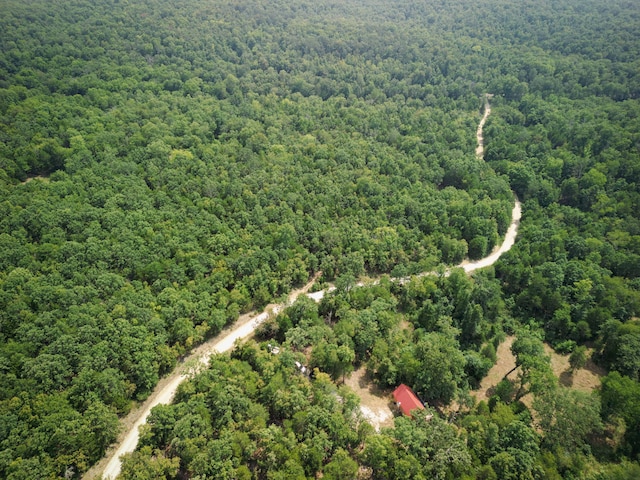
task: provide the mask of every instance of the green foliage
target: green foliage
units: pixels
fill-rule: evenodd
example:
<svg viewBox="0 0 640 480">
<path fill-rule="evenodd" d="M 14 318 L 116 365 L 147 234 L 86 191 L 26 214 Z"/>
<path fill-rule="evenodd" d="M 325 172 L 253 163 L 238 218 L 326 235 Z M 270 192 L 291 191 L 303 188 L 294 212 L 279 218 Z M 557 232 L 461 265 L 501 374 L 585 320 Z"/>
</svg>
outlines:
<svg viewBox="0 0 640 480">
<path fill-rule="evenodd" d="M 639 464 L 626 461 L 620 464 L 612 464 L 602 467 L 599 471 L 586 478 L 596 480 L 630 480 L 636 478 L 640 473 L 640 466 Z"/>
<path fill-rule="evenodd" d="M 179 463 L 177 458 L 173 459 L 166 458 L 160 450 L 152 451 L 151 447 L 144 447 L 138 452 L 133 452 L 125 455 L 122 464 L 122 471 L 118 478 L 140 480 L 169 479 L 174 478 L 178 471 Z"/>
<path fill-rule="evenodd" d="M 503 231 L 512 200 L 507 182 L 474 156 L 477 103 L 484 85 L 469 86 L 466 75 L 433 49 L 450 45 L 437 30 L 407 17 L 399 30 L 396 10 L 385 5 L 353 4 L 319 8 L 310 2 L 212 2 L 190 0 L 178 6 L 164 0 L 122 3 L 103 0 L 60 5 L 38 0 L 27 3 L 10 0 L 3 4 L 0 46 L 0 369 L 3 407 L 13 411 L 11 400 L 25 391 L 38 396 L 65 393 L 71 406 L 80 416 L 97 399 L 122 415 L 146 395 L 185 353 L 246 311 L 264 306 L 321 269 L 326 279 L 353 279 L 366 272 L 419 271 L 464 259 L 470 242 L 490 249 Z M 329 354 L 326 368 L 336 377 L 348 371 L 353 351 L 357 361 L 366 361 L 387 319 L 367 314 L 357 321 L 364 327 L 352 343 L 342 343 L 338 363 Z M 295 331 L 298 346 L 328 335 L 304 313 L 281 319 L 277 341 L 284 342 L 291 325 L 314 323 L 313 332 Z M 93 464 L 102 449 L 88 446 L 83 455 Z M 461 65 L 476 54 L 456 46 Z M 13 447 L 10 432 L 0 438 L 9 453 Z M 45 473 L 59 468 L 42 459 Z M 38 427 L 22 422 L 16 431 Z M 483 67 L 477 66 L 473 78 L 477 81 Z"/>
<path fill-rule="evenodd" d="M 320 343 L 314 347 L 310 361 L 311 368 L 319 368 L 323 371 L 328 373 L 334 381 L 344 376 L 353 370 L 353 363 L 355 359 L 355 355 L 352 349 L 347 345 L 339 345 L 334 344 Z"/>
<path fill-rule="evenodd" d="M 547 53 L 535 60 L 523 54 L 518 66 L 492 85 L 501 96 L 492 101 L 493 112 L 485 129 L 486 158 L 497 171 L 508 176 L 511 185 L 524 202 L 525 211 L 516 246 L 496 267 L 496 275 L 503 283 L 506 303 L 513 306 L 511 313 L 522 323 L 542 327 L 546 339 L 559 351 L 572 352 L 571 369 L 580 368 L 585 362 L 583 342 L 597 341 L 593 361 L 637 380 L 637 345 L 634 319 L 640 312 L 636 238 L 638 234 L 638 155 L 634 145 L 638 138 L 638 97 L 626 94 L 637 89 L 637 78 L 627 82 L 610 72 L 595 74 L 595 66 L 601 62 L 594 55 L 597 50 L 610 62 L 623 68 L 635 68 L 630 58 L 612 53 L 602 37 L 594 32 L 584 41 L 578 40 L 593 18 L 600 17 L 608 25 L 611 17 L 602 9 L 599 14 L 581 16 L 571 29 L 572 40 L 565 38 L 565 47 L 560 47 L 560 35 L 534 34 Z M 609 416 L 603 402 L 603 419 L 610 421 L 608 439 L 619 455 L 632 449 L 628 433 L 621 439 L 618 433 L 624 429 L 615 413 Z M 583 468 L 574 458 L 565 462 L 558 453 L 556 471 L 573 476 Z M 611 390 L 620 387 L 614 379 L 602 399 L 613 405 Z M 583 61 L 572 63 L 565 54 L 580 52 Z M 544 15 L 545 7 L 538 5 L 535 15 Z M 553 14 L 560 22 L 562 7 Z M 561 414 L 561 405 L 549 401 Z M 625 11 L 638 21 L 633 9 Z M 585 407 L 589 415 L 598 410 Z M 610 6 L 619 12 L 622 6 Z"/>
<path fill-rule="evenodd" d="M 465 365 L 464 370 L 470 384 L 475 388 L 479 386 L 480 382 L 486 375 L 493 365 L 492 361 L 473 351 L 468 351 L 464 353 Z"/>
<path fill-rule="evenodd" d="M 539 436 L 529 423 L 524 416 L 519 417 L 510 406 L 500 402 L 495 404 L 491 412 L 479 407 L 475 412 L 465 417 L 461 423 L 467 432 L 469 449 L 478 464 L 484 466 L 477 469 L 476 478 L 509 478 L 520 479 L 535 478 L 541 468 L 537 460 L 540 449 Z"/>
<path fill-rule="evenodd" d="M 602 380 L 602 387 L 600 392 L 603 418 L 611 420 L 619 418 L 624 421 L 626 428 L 626 439 L 629 450 L 634 454 L 640 453 L 640 384 L 636 381 L 621 375 L 617 372 L 612 372 Z"/>
<path fill-rule="evenodd" d="M 357 477 L 358 469 L 358 465 L 349 455 L 345 450 L 338 449 L 329 463 L 323 468 L 323 478 L 330 480 L 355 480 Z"/>
<path fill-rule="evenodd" d="M 458 388 L 462 384 L 465 362 L 464 356 L 460 351 L 456 342 L 452 339 L 440 333 L 429 333 L 419 340 L 415 350 L 415 356 L 417 363 L 415 371 L 409 373 L 413 378 L 413 386 L 418 395 L 428 401 L 436 401 L 448 404 L 455 398 Z"/>
<path fill-rule="evenodd" d="M 264 331 L 291 350 L 281 358 L 290 370 L 309 346 L 314 364 L 337 379 L 362 362 L 382 387 L 408 381 L 431 401 L 446 403 L 483 376 L 494 356 L 486 345 L 517 322 L 542 327 L 549 343 L 578 352 L 585 341 L 598 341 L 596 360 L 613 371 L 602 387 L 603 417 L 627 425 L 621 453 L 637 452 L 637 417 L 627 394 L 637 386 L 640 251 L 638 133 L 640 86 L 638 5 L 622 0 L 531 2 L 480 0 L 471 15 L 467 2 L 317 2 L 185 0 L 178 5 L 162 0 L 47 2 L 6 0 L 0 18 L 0 410 L 0 477 L 14 479 L 79 475 L 100 457 L 115 434 L 115 415 L 127 413 L 185 353 L 246 311 L 264 306 L 321 270 L 326 282 L 334 279 L 339 292 L 318 307 L 302 301 Z M 251 412 L 261 432 L 248 440 L 239 430 L 219 443 L 177 442 L 181 459 L 204 475 L 247 476 L 245 462 L 274 478 L 311 476 L 332 464 L 349 473 L 351 445 L 335 447 L 335 460 L 308 443 L 296 450 L 292 437 L 266 429 L 266 418 L 287 422 L 310 405 L 309 392 L 298 383 L 291 391 L 283 369 L 263 377 L 267 407 L 258 407 L 257 396 L 234 405 L 247 385 L 215 390 L 199 410 Z M 399 287 L 357 288 L 357 277 L 366 273 L 405 276 L 488 254 L 508 228 L 513 188 L 525 205 L 516 247 L 487 273 L 418 279 Z M 388 448 L 388 441 L 378 440 L 365 459 L 380 478 L 432 478 L 415 457 Z M 524 478 L 537 472 L 530 452 L 494 451 L 476 472 L 480 478 Z M 551 389 L 547 362 L 521 346 L 515 397 Z M 127 460 L 130 475 L 175 477 L 174 453 L 154 448 Z M 484 93 L 494 93 L 484 139 L 486 164 L 475 157 L 475 131 Z M 148 443 L 163 443 L 173 418 L 157 414 L 158 427 Z M 252 369 L 269 361 L 245 351 Z M 571 460 L 567 472 L 579 477 L 580 462 Z M 254 444 L 264 448 L 256 459 L 246 456 Z M 209 421 L 185 417 L 197 430 Z M 230 463 L 229 446 L 243 460 Z M 618 408 L 612 402 L 618 392 L 624 400 Z M 223 372 L 245 378 L 243 369 Z"/>
<path fill-rule="evenodd" d="M 423 468 L 423 472 L 430 478 L 443 479 L 452 475 L 458 477 L 469 469 L 470 457 L 462 439 L 458 435 L 456 429 L 440 418 L 425 410 L 416 416 L 415 421 L 402 416 L 396 419 L 395 428 L 392 435 L 400 444 L 402 449 L 406 451 L 408 456 L 415 458 Z"/>
<path fill-rule="evenodd" d="M 560 447 L 568 452 L 584 451 L 588 444 L 589 438 L 593 438 L 602 431 L 602 424 L 600 416 L 600 405 L 597 397 L 575 390 L 560 387 L 556 389 L 544 392 L 537 396 L 534 402 L 534 408 L 538 414 L 538 423 L 544 434 L 544 442 L 552 451 Z"/>
<path fill-rule="evenodd" d="M 601 339 L 603 346 L 601 355 L 603 361 L 608 367 L 636 380 L 640 380 L 640 324 L 637 320 L 623 323 L 613 320 L 604 324 L 601 330 Z"/>
<path fill-rule="evenodd" d="M 212 476 L 232 479 L 241 466 L 248 466 L 250 476 L 272 478 L 303 478 L 314 475 L 324 467 L 326 476 L 333 478 L 355 478 L 357 464 L 349 454 L 359 440 L 355 431 L 358 427 L 357 400 L 349 391 L 339 389 L 322 373 L 313 382 L 300 373 L 284 354 L 274 355 L 250 343 L 233 355 L 251 358 L 252 362 L 221 356 L 213 357 L 209 368 L 181 385 L 173 405 L 155 407 L 141 436 L 141 448 L 125 460 L 122 477 L 129 478 L 127 473 L 138 465 L 141 471 L 173 468 L 171 475 Z"/>
<path fill-rule="evenodd" d="M 580 346 L 575 348 L 569 357 L 569 361 L 570 367 L 572 371 L 578 370 L 582 368 L 586 365 L 587 360 L 586 351 L 586 346 Z"/>
</svg>

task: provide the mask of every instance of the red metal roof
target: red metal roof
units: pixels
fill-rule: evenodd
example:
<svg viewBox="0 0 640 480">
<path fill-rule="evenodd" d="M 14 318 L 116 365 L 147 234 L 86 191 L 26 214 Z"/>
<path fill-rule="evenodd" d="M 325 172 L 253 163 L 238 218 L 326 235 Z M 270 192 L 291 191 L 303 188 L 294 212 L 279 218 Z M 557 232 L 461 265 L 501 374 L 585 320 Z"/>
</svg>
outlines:
<svg viewBox="0 0 640 480">
<path fill-rule="evenodd" d="M 395 401 L 404 414 L 411 417 L 411 411 L 415 409 L 424 409 L 424 406 L 412 390 L 411 388 L 404 384 L 402 384 L 394 390 L 393 394 Z"/>
</svg>

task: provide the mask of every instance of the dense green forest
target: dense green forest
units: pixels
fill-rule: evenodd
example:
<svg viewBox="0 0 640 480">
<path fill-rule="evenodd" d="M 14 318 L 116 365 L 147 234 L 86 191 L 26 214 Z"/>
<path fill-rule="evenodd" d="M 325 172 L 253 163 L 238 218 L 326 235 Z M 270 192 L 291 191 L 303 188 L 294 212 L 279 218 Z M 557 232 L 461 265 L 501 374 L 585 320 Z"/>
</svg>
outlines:
<svg viewBox="0 0 640 480">
<path fill-rule="evenodd" d="M 132 0 L 0 1 L 0 479 L 79 478 L 117 437 L 118 422 L 193 346 L 214 335 L 244 312 L 262 307 L 320 272 L 339 288 L 318 305 L 304 298 L 262 328 L 258 340 L 214 359 L 211 367 L 181 386 L 174 405 L 156 408 L 138 449 L 124 461 L 123 478 L 315 478 L 321 471 L 324 478 L 637 478 L 640 474 L 640 41 L 640 4 L 624 0 L 486 0 L 394 1 Z M 358 414 L 358 399 L 341 384 L 343 376 L 362 364 L 382 388 L 408 383 L 434 410 L 413 420 L 398 417 L 394 428 L 376 434 Z M 524 214 L 517 245 L 494 267 L 468 278 L 460 271 L 398 285 L 384 279 L 378 287 L 354 287 L 359 275 L 407 276 L 486 255 L 507 231 L 514 191 L 523 202 Z M 586 345 L 594 351 L 592 358 L 609 372 L 593 396 L 559 386 L 543 353 L 543 341 L 582 364 Z M 513 335 L 519 374 L 501 383 L 490 403 L 475 404 L 468 394 L 495 362 L 495 350 L 506 334 Z M 476 130 L 488 92 L 493 110 L 485 128 L 485 162 L 475 156 Z M 312 380 L 296 372 L 295 360 L 318 370 Z M 269 354 L 266 341 L 283 345 L 282 355 Z M 531 408 L 520 402 L 530 392 L 536 396 Z"/>
</svg>

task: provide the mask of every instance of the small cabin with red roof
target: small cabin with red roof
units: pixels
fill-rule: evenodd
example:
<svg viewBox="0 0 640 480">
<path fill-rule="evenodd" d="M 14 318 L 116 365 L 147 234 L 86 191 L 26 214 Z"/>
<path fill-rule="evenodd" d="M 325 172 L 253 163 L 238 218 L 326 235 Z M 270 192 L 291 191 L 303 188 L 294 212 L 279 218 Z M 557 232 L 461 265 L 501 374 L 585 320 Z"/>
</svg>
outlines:
<svg viewBox="0 0 640 480">
<path fill-rule="evenodd" d="M 396 404 L 403 414 L 411 417 L 411 411 L 417 409 L 424 409 L 424 406 L 411 388 L 404 384 L 402 384 L 394 390 L 393 394 Z"/>
</svg>

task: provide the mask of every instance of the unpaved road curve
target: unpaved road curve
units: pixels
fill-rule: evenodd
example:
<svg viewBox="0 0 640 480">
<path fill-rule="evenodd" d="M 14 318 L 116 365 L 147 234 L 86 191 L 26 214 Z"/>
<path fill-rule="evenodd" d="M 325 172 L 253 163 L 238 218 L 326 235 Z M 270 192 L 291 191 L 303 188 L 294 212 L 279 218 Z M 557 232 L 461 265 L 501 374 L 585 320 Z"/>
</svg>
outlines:
<svg viewBox="0 0 640 480">
<path fill-rule="evenodd" d="M 324 291 L 307 293 L 320 274 L 316 274 L 314 278 L 301 289 L 293 291 L 288 297 L 286 304 L 270 305 L 260 314 L 253 312 L 243 315 L 229 328 L 197 348 L 167 377 L 160 381 L 148 399 L 124 419 L 122 423 L 127 426 L 127 430 L 119 436 L 119 441 L 115 448 L 111 449 L 104 458 L 84 475 L 84 480 L 92 480 L 101 476 L 106 480 L 116 478 L 121 469 L 120 456 L 136 449 L 139 437 L 139 427 L 144 424 L 152 408 L 157 405 L 171 403 L 179 384 L 188 377 L 189 368 L 207 364 L 211 354 L 226 352 L 232 348 L 236 340 L 247 338 L 254 332 L 257 327 L 271 315 L 278 313 L 303 293 L 318 302 L 330 288 Z M 475 262 L 465 261 L 458 265 L 468 273 L 494 264 L 502 254 L 509 250 L 514 244 L 521 215 L 521 203 L 516 199 L 512 214 L 512 221 L 502 244 L 488 256 Z M 477 130 L 478 146 L 476 150 L 477 157 L 483 158 L 483 126 L 490 113 L 489 95 L 485 95 L 485 110 Z M 426 272 L 421 275 L 428 275 L 433 272 Z M 396 279 L 401 282 L 405 279 Z"/>
<path fill-rule="evenodd" d="M 484 268 L 492 265 L 499 259 L 501 255 L 511 249 L 515 242 L 517 236 L 517 232 L 522 213 L 521 208 L 521 203 L 516 198 L 512 213 L 512 221 L 505 235 L 503 243 L 498 247 L 488 256 L 479 260 L 472 262 L 465 260 L 459 266 L 463 268 L 465 272 L 470 273 L 478 269 Z"/>
</svg>

